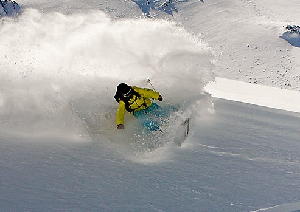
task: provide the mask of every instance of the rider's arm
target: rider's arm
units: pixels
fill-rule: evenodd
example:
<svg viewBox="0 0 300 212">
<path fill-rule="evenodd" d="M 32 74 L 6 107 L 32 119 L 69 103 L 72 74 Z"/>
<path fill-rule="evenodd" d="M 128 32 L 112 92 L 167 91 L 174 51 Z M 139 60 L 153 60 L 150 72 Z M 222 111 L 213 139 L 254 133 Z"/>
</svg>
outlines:
<svg viewBox="0 0 300 212">
<path fill-rule="evenodd" d="M 119 101 L 119 106 L 117 111 L 117 115 L 116 122 L 117 126 L 121 124 L 124 125 L 124 121 L 125 109 L 125 103 L 123 101 Z"/>
<path fill-rule="evenodd" d="M 152 89 L 142 88 L 137 87 L 133 87 L 135 91 L 136 91 L 142 96 L 146 98 L 151 98 L 157 100 L 158 100 L 160 95 L 159 92 L 153 91 Z"/>
</svg>

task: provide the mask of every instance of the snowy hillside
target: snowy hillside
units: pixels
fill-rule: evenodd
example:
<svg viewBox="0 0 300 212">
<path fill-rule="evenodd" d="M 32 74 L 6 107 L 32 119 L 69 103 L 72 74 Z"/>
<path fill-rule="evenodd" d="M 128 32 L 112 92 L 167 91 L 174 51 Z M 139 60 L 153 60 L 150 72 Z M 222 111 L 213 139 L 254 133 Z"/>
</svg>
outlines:
<svg viewBox="0 0 300 212">
<path fill-rule="evenodd" d="M 24 0 L 19 2 L 19 13 L 7 13 L 8 6 L 0 8 L 0 67 L 0 211 L 191 211 L 212 212 L 281 211 L 294 212 L 300 210 L 299 186 L 300 136 L 298 128 L 300 123 L 300 61 L 299 34 L 287 32 L 286 25 L 300 25 L 299 0 L 282 1 L 275 4 L 269 0 L 236 0 L 214 1 L 182 0 L 167 1 L 141 0 L 66 0 L 60 1 Z M 172 114 L 164 134 L 157 132 L 150 136 L 134 132 L 135 121 L 130 114 L 126 115 L 126 130 L 116 130 L 115 121 L 118 104 L 113 97 L 120 82 L 143 87 L 154 88 L 165 98 L 159 105 L 181 105 L 180 114 Z M 180 147 L 174 142 L 177 126 L 187 116 L 191 117 L 191 128 L 189 136 Z M 10 6 L 12 1 L 0 1 Z"/>
<path fill-rule="evenodd" d="M 231 1 L 208 2 L 195 9 L 195 3 L 182 4 L 179 8 L 181 11 L 178 18 L 186 28 L 196 34 L 211 46 L 217 57 L 215 73 L 220 77 L 228 78 L 242 81 L 252 83 L 296 90 L 299 90 L 300 80 L 300 60 L 299 58 L 300 52 L 299 48 L 295 48 L 281 38 L 282 34 L 286 31 L 284 27 L 290 24 L 297 24 L 300 16 L 299 11 L 294 7 L 300 3 L 290 4 L 284 3 L 284 6 L 275 6 L 273 2 L 265 1 L 244 1 L 235 0 Z"/>
</svg>

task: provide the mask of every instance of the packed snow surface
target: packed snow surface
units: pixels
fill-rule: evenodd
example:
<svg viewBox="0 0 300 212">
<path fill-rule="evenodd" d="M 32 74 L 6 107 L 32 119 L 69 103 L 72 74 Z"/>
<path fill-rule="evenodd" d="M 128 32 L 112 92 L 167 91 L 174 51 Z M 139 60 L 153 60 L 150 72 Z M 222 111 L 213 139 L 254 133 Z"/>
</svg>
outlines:
<svg viewBox="0 0 300 212">
<path fill-rule="evenodd" d="M 228 212 L 237 211 L 300 211 L 299 185 L 300 118 L 299 114 L 300 62 L 299 36 L 286 32 L 285 25 L 297 25 L 300 17 L 298 0 L 275 3 L 269 0 L 181 1 L 111 0 L 107 1 L 81 0 L 45 1 L 37 0 L 18 1 L 21 10 L 11 16 L 1 10 L 0 41 L 0 211 L 204 211 Z M 130 115 L 126 115 L 125 131 L 115 130 L 115 118 L 118 105 L 113 98 L 116 87 L 120 82 L 142 87 L 155 88 L 164 98 L 162 106 L 176 105 L 181 107 L 180 114 L 171 116 L 165 132 L 152 135 L 135 133 L 134 128 L 135 121 Z M 191 117 L 191 128 L 189 136 L 180 148 L 174 141 L 178 123 L 187 117 Z"/>
</svg>

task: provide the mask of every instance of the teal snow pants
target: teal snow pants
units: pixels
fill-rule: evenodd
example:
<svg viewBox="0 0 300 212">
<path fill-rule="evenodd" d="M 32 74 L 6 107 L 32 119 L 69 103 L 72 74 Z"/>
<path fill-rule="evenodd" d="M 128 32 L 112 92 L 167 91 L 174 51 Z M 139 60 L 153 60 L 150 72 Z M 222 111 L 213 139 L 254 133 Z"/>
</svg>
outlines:
<svg viewBox="0 0 300 212">
<path fill-rule="evenodd" d="M 162 107 L 156 104 L 157 103 L 152 103 L 147 109 L 134 112 L 134 116 L 137 118 L 140 125 L 141 126 L 146 129 L 150 131 L 156 131 L 160 129 L 160 127 L 166 120 L 172 111 L 175 111 L 175 107 Z"/>
</svg>

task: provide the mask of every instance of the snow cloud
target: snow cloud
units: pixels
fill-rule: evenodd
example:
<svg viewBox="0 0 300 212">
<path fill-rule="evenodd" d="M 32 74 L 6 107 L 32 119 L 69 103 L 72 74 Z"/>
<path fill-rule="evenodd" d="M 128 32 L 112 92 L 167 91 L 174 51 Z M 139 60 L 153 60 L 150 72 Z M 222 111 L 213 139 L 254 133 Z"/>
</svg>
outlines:
<svg viewBox="0 0 300 212">
<path fill-rule="evenodd" d="M 212 56 L 208 47 L 181 27 L 172 22 L 146 19 L 113 21 L 101 12 L 93 12 L 89 14 L 79 14 L 65 15 L 55 12 L 45 14 L 33 9 L 28 9 L 16 20 L 6 19 L 2 22 L 0 31 L 1 37 L 0 44 L 1 48 L 0 57 L 0 63 L 2 68 L 0 82 L 2 92 L 0 116 L 6 117 L 8 123 L 13 120 L 26 126 L 30 123 L 39 123 L 48 119 L 47 126 L 51 121 L 52 117 L 56 117 L 65 125 L 69 126 L 74 125 L 74 118 L 68 116 L 78 115 L 74 108 L 79 105 L 73 102 L 85 102 L 80 106 L 82 111 L 97 111 L 102 105 L 116 106 L 113 97 L 116 85 L 120 82 L 126 82 L 130 84 L 144 87 L 149 86 L 146 79 L 150 79 L 168 102 L 194 101 L 198 100 L 205 85 L 213 79 L 212 68 Z M 69 122 L 73 124 L 65 124 Z"/>
</svg>

